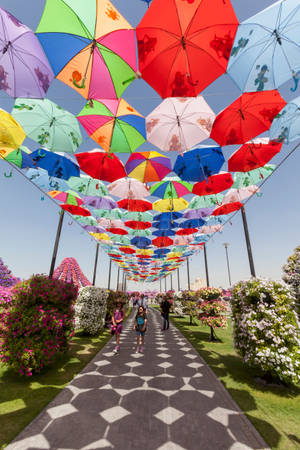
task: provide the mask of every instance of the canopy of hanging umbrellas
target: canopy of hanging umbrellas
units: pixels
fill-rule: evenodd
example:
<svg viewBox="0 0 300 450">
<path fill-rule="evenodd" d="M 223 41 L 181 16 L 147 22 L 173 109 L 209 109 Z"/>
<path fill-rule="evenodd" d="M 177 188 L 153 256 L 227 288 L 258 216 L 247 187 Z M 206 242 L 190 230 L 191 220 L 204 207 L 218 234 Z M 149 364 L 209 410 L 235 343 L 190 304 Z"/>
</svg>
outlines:
<svg viewBox="0 0 300 450">
<path fill-rule="evenodd" d="M 145 14 L 135 30 L 109 0 L 91 0 L 84 2 L 73 0 L 46 0 L 44 11 L 36 31 L 31 30 L 8 11 L 0 8 L 0 88 L 16 100 L 11 113 L 0 110 L 0 157 L 19 168 L 30 180 L 51 197 L 83 227 L 131 280 L 153 282 L 175 270 L 190 256 L 199 251 L 214 233 L 221 232 L 231 213 L 240 209 L 248 198 L 259 191 L 259 183 L 271 174 L 275 167 L 270 161 L 281 149 L 282 145 L 298 138 L 300 130 L 300 96 L 288 104 L 276 89 L 284 83 L 290 82 L 290 91 L 297 91 L 300 70 L 300 6 L 298 0 L 281 0 L 240 24 L 229 0 L 146 0 Z M 240 96 L 220 112 L 215 112 L 200 93 L 226 72 L 240 89 Z M 145 117 L 121 97 L 130 84 L 138 83 L 141 77 L 162 97 L 161 103 Z M 87 101 L 77 117 L 46 98 L 48 89 L 55 78 L 72 88 Z M 88 136 L 98 145 L 93 151 L 83 152 L 80 146 Z M 34 152 L 22 145 L 26 136 L 37 144 Z M 228 159 L 228 146 L 239 146 Z M 140 148 L 147 141 L 153 149 L 145 151 Z"/>
</svg>

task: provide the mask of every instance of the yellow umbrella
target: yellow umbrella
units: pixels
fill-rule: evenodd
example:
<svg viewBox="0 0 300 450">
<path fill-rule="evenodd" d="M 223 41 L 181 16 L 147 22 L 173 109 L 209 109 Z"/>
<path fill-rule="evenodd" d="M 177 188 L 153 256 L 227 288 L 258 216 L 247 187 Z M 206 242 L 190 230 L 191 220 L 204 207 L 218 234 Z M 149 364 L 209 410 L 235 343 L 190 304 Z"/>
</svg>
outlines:
<svg viewBox="0 0 300 450">
<path fill-rule="evenodd" d="M 179 257 L 182 256 L 182 252 L 170 252 L 169 254 L 168 252 L 167 259 L 175 257 Z"/>
<path fill-rule="evenodd" d="M 94 233 L 90 232 L 89 234 L 92 236 L 97 240 L 105 240 L 109 241 L 110 239 L 109 235 L 105 233 Z"/>
<path fill-rule="evenodd" d="M 25 132 L 16 120 L 8 113 L 4 110 L 0 108 L 0 146 L 9 147 L 13 149 L 19 148 L 23 142 L 26 136 Z"/>
<path fill-rule="evenodd" d="M 154 254 L 153 250 L 149 249 L 141 249 L 137 251 L 137 256 L 138 254 L 141 255 L 152 255 Z"/>
<path fill-rule="evenodd" d="M 171 198 L 169 199 L 165 199 L 159 200 L 153 203 L 153 209 L 162 212 L 174 212 L 182 210 L 187 208 L 189 204 L 185 199 L 181 198 L 175 199 Z"/>
</svg>

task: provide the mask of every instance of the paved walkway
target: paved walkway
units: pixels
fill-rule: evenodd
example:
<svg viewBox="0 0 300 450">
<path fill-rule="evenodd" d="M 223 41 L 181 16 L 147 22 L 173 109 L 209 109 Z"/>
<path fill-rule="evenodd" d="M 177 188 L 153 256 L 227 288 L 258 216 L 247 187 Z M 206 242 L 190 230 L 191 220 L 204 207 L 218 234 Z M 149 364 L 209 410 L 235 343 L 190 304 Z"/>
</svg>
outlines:
<svg viewBox="0 0 300 450">
<path fill-rule="evenodd" d="M 132 329 L 133 317 L 129 318 L 124 326 L 120 354 L 116 355 L 112 352 L 114 346 L 111 340 L 86 367 L 41 413 L 6 449 L 10 450 L 35 450 L 39 449 L 64 450 L 80 449 L 85 450 L 112 448 L 119 450 L 242 450 L 268 448 L 262 439 L 234 402 L 217 378 L 178 330 L 172 327 L 167 332 L 161 332 L 161 318 L 158 312 L 152 310 L 149 314 L 149 323 L 144 354 L 135 354 L 135 333 Z"/>
</svg>

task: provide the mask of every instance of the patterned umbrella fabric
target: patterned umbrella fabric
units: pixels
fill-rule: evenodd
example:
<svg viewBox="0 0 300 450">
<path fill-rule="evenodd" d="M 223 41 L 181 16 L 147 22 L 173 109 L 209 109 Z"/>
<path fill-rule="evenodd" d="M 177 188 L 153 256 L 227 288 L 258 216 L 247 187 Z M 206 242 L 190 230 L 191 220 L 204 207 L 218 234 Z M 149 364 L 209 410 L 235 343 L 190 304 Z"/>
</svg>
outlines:
<svg viewBox="0 0 300 450">
<path fill-rule="evenodd" d="M 91 196 L 102 197 L 108 195 L 108 191 L 105 185 L 101 181 L 85 175 L 81 175 L 80 177 L 70 177 L 67 182 L 71 189 L 78 191 L 82 195 L 87 196 Z"/>
<path fill-rule="evenodd" d="M 8 162 L 15 165 L 20 168 L 22 169 L 27 168 L 32 168 L 36 167 L 36 163 L 33 160 L 30 155 L 23 150 L 22 151 L 22 146 L 18 149 L 14 149 L 7 147 L 2 147 L 0 150 L 0 159 L 3 159 Z"/>
<path fill-rule="evenodd" d="M 76 162 L 69 155 L 61 153 L 55 152 L 57 153 L 51 152 L 43 149 L 39 149 L 32 152 L 31 157 L 35 162 L 37 166 L 47 170 L 49 175 L 57 178 L 61 178 L 67 180 L 72 176 L 79 177 L 80 173 L 80 170 Z"/>
<path fill-rule="evenodd" d="M 214 210 L 213 214 L 211 215 L 222 215 L 229 214 L 232 212 L 239 210 L 243 205 L 241 202 L 237 201 L 238 202 L 229 203 L 221 206 Z"/>
<path fill-rule="evenodd" d="M 121 160 L 114 154 L 108 155 L 107 152 L 98 150 L 98 149 L 87 152 L 79 153 L 75 155 L 81 170 L 92 177 L 103 181 L 112 182 L 126 176 L 125 168 Z"/>
<path fill-rule="evenodd" d="M 288 103 L 274 119 L 271 126 L 270 131 L 270 138 L 280 143 L 288 144 L 300 138 L 300 97 L 297 97 Z M 299 42 L 299 53 L 300 51 L 300 40 Z"/>
<path fill-rule="evenodd" d="M 129 178 L 124 178 L 117 180 L 110 184 L 107 187 L 110 194 L 124 199 L 142 199 L 150 195 L 150 193 L 143 183 L 135 179 Z"/>
<path fill-rule="evenodd" d="M 118 202 L 118 206 L 129 211 L 144 212 L 150 210 L 152 210 L 153 206 L 152 203 L 144 200 L 136 199 L 124 199 L 119 201 Z"/>
<path fill-rule="evenodd" d="M 231 174 L 227 172 L 221 172 L 217 174 L 210 177 L 206 180 L 199 183 L 195 183 L 192 190 L 193 194 L 200 196 L 215 194 L 219 193 L 230 188 L 233 184 L 233 180 Z"/>
<path fill-rule="evenodd" d="M 4 110 L 0 108 L 0 145 L 6 148 L 17 149 L 21 146 L 26 136 L 25 132 L 21 126 L 9 113 Z M 0 75 L 1 78 L 1 72 Z"/>
<path fill-rule="evenodd" d="M 249 187 L 247 186 L 258 184 L 264 180 L 271 175 L 274 171 L 276 167 L 277 166 L 268 164 L 263 167 L 247 172 L 241 173 L 243 172 L 238 172 L 234 174 L 234 183 L 232 187 L 238 189 L 242 187 Z"/>
<path fill-rule="evenodd" d="M 152 207 L 154 208 L 152 209 L 162 212 L 172 212 L 172 211 L 176 212 L 185 209 L 189 206 L 189 204 L 185 199 L 181 198 L 176 198 L 178 199 L 167 199 L 159 200 L 153 203 Z"/>
<path fill-rule="evenodd" d="M 183 196 L 192 193 L 193 186 L 189 183 L 181 180 L 177 177 L 166 177 L 161 181 L 152 186 L 150 190 L 151 195 L 164 199 L 176 199 Z"/>
<path fill-rule="evenodd" d="M 247 172 L 263 166 L 269 162 L 281 149 L 282 145 L 282 142 L 271 141 L 267 138 L 262 138 L 250 141 L 245 144 L 235 152 L 231 156 L 228 160 L 228 170 L 232 172 Z M 276 117 L 272 124 L 270 131 L 271 132 L 274 121 L 276 121 Z"/>
<path fill-rule="evenodd" d="M 159 181 L 172 171 L 171 160 L 167 157 L 155 151 L 151 151 L 147 152 L 136 152 L 131 155 L 128 160 L 125 166 L 126 171 L 128 176 L 135 178 L 145 183 Z"/>
</svg>

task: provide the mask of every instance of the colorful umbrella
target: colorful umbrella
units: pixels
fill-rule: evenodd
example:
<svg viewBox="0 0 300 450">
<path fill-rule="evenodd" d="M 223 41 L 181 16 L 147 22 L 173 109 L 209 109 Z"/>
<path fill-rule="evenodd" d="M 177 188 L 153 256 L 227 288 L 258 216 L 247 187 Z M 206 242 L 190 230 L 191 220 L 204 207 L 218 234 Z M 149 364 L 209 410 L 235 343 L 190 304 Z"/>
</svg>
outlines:
<svg viewBox="0 0 300 450">
<path fill-rule="evenodd" d="M 233 184 L 233 180 L 231 174 L 227 172 L 220 172 L 218 175 L 214 175 L 203 181 L 199 183 L 195 183 L 192 190 L 193 194 L 200 196 L 215 194 L 219 193 L 230 188 Z"/>
<path fill-rule="evenodd" d="M 259 188 L 255 185 L 251 185 L 251 186 L 240 188 L 242 189 L 231 189 L 226 193 L 222 202 L 222 205 L 235 202 L 240 202 L 245 199 L 259 192 Z"/>
<path fill-rule="evenodd" d="M 238 22 L 230 1 L 206 0 L 191 0 L 185 1 L 163 0 L 154 0 L 136 29 L 138 43 L 139 67 L 143 78 L 163 97 L 177 97 L 196 96 L 211 83 L 226 71 L 227 66 Z"/>
<path fill-rule="evenodd" d="M 212 194 L 214 195 L 198 196 L 194 196 L 189 205 L 189 209 L 194 209 L 207 208 L 218 205 L 221 205 L 224 196 L 221 194 Z"/>
<path fill-rule="evenodd" d="M 155 151 L 149 151 L 143 152 L 133 153 L 129 158 L 125 166 L 126 171 L 128 176 L 135 178 L 145 183 L 159 181 L 172 171 L 171 162 L 169 158 Z"/>
<path fill-rule="evenodd" d="M 79 223 L 83 225 L 98 226 L 98 224 L 96 220 L 93 216 L 85 217 L 84 217 L 80 215 L 73 215 L 73 219 L 77 221 Z"/>
<path fill-rule="evenodd" d="M 131 220 L 133 221 L 127 221 L 123 224 L 126 226 L 132 229 L 140 230 L 144 230 L 150 228 L 151 228 L 152 225 L 151 222 L 135 221 Z"/>
<path fill-rule="evenodd" d="M 150 195 L 150 193 L 143 183 L 135 179 L 129 178 L 123 178 L 118 180 L 117 180 L 107 186 L 108 190 L 110 194 L 121 198 L 130 199 L 141 199 Z"/>
<path fill-rule="evenodd" d="M 182 210 L 187 208 L 189 204 L 185 199 L 181 198 L 174 199 L 170 198 L 172 199 L 167 199 L 159 200 L 153 203 L 152 207 L 154 208 L 152 209 L 162 212 L 170 212 L 174 211 L 174 212 Z"/>
<path fill-rule="evenodd" d="M 217 232 L 221 232 L 223 228 L 223 226 L 221 225 L 213 225 L 209 226 L 205 226 L 201 227 L 200 232 L 200 233 L 207 234 L 211 234 Z"/>
<path fill-rule="evenodd" d="M 119 209 L 117 208 L 111 210 L 103 209 L 95 209 L 93 210 L 93 214 L 97 217 L 101 218 L 114 219 L 122 219 L 124 218 L 124 214 L 126 214 Z"/>
<path fill-rule="evenodd" d="M 143 212 L 127 212 L 123 213 L 124 220 L 132 220 L 137 221 L 152 222 L 153 218 L 152 214 L 151 213 Z"/>
<path fill-rule="evenodd" d="M 124 253 L 127 254 L 133 254 L 137 252 L 132 248 L 128 247 L 127 247 L 120 247 L 119 250 Z"/>
<path fill-rule="evenodd" d="M 179 219 L 184 216 L 183 215 L 183 214 L 179 212 L 163 212 L 163 213 L 155 215 L 154 218 L 154 220 L 159 221 L 167 221 L 170 223 L 172 223 L 174 219 L 175 220 Z"/>
<path fill-rule="evenodd" d="M 171 229 L 161 229 L 154 231 L 152 234 L 155 236 L 173 236 L 177 233 Z"/>
<path fill-rule="evenodd" d="M 98 150 L 97 150 L 75 154 L 76 157 L 81 170 L 92 177 L 103 181 L 112 182 L 126 176 L 125 168 L 121 160 L 114 154 L 107 155 L 107 152 Z"/>
<path fill-rule="evenodd" d="M 282 110 L 274 119 L 271 126 L 270 131 L 270 138 L 280 143 L 288 144 L 298 139 L 300 135 L 300 97 L 297 97 L 288 103 Z M 300 44 L 299 46 L 299 55 L 300 53 Z"/>
<path fill-rule="evenodd" d="M 139 113 L 123 99 L 109 100 L 104 99 L 100 100 L 90 100 L 78 115 L 78 119 L 85 129 L 90 137 L 102 147 L 106 152 L 130 153 L 144 143 L 146 137 L 145 120 L 143 116 Z"/>
<path fill-rule="evenodd" d="M 5 91 L 9 95 L 13 97 L 22 97 L 43 98 L 46 94 L 54 75 L 44 52 L 37 38 L 32 30 L 22 23 L 14 16 L 2 8 L 0 8 L 1 25 L 0 30 L 1 76 L 0 89 Z"/>
<path fill-rule="evenodd" d="M 181 180 L 177 177 L 165 177 L 161 182 L 157 183 L 151 187 L 150 191 L 151 195 L 164 199 L 176 199 L 183 196 L 192 193 L 193 186 L 189 183 Z"/>
<path fill-rule="evenodd" d="M 128 233 L 126 229 L 122 227 L 123 228 L 115 227 L 110 227 L 106 228 L 107 231 L 116 235 L 127 235 Z"/>
<path fill-rule="evenodd" d="M 181 228 L 198 228 L 204 225 L 205 225 L 206 221 L 201 218 L 197 219 L 190 219 L 183 221 L 180 225 Z"/>
<path fill-rule="evenodd" d="M 214 210 L 213 214 L 211 214 L 216 216 L 219 215 L 231 214 L 229 213 L 239 210 L 243 205 L 242 203 L 238 201 L 238 202 L 229 203 L 221 206 Z"/>
<path fill-rule="evenodd" d="M 94 214 L 98 217 L 105 217 L 103 216 L 102 215 L 102 211 L 105 210 L 109 211 L 114 209 L 118 206 L 116 202 L 110 197 L 108 196 L 103 196 L 105 197 L 94 198 L 93 201 L 89 201 L 91 207 L 92 206 L 97 209 L 94 209 Z"/>
<path fill-rule="evenodd" d="M 45 191 L 54 190 L 64 191 L 68 190 L 69 186 L 68 185 L 64 180 L 54 177 L 50 177 L 47 171 L 43 169 L 28 169 L 25 173 L 26 177 L 27 177 L 35 184 Z"/>
<path fill-rule="evenodd" d="M 105 233 L 90 233 L 90 235 L 94 237 L 96 240 L 101 241 L 109 241 L 110 239 L 109 235 Z"/>
<path fill-rule="evenodd" d="M 129 211 L 144 212 L 152 209 L 152 203 L 144 200 L 134 199 L 124 199 L 117 202 L 118 206 Z"/>
<path fill-rule="evenodd" d="M 196 228 L 183 228 L 185 229 L 181 229 L 177 231 L 176 230 L 176 235 L 180 235 L 182 236 L 194 234 L 198 232 L 198 229 Z"/>
<path fill-rule="evenodd" d="M 15 165 L 20 168 L 31 168 L 36 167 L 36 164 L 33 160 L 29 154 L 22 150 L 22 145 L 20 148 L 15 150 L 11 148 L 7 147 L 1 147 L 0 152 L 0 158 L 3 159 L 8 162 Z"/>
<path fill-rule="evenodd" d="M 108 98 L 112 99 L 119 98 L 130 83 L 134 79 L 137 68 L 135 40 L 134 30 L 131 26 L 117 10 L 109 0 L 90 0 L 87 5 L 71 0 L 47 0 L 42 18 L 36 31 L 38 37 L 45 51 L 52 66 L 55 76 L 86 98 Z"/>
<path fill-rule="evenodd" d="M 184 236 L 176 236 L 174 239 L 174 244 L 178 246 L 185 246 L 192 242 L 193 242 L 193 237 L 191 235 L 188 235 Z"/>
<path fill-rule="evenodd" d="M 278 1 L 264 10 L 242 22 L 238 29 L 231 54 L 228 66 L 228 73 L 238 85 L 242 91 L 259 91 L 277 88 L 288 80 L 293 78 L 294 84 L 290 91 L 296 91 L 299 82 L 300 58 L 300 47 L 298 29 L 298 25 L 300 17 L 299 3 L 294 0 L 286 0 L 284 1 Z"/>
<path fill-rule="evenodd" d="M 140 249 L 146 249 L 150 244 L 151 246 L 151 240 L 145 237 L 141 237 L 137 236 L 131 240 L 131 244 L 134 245 Z"/>
<path fill-rule="evenodd" d="M 111 236 L 111 241 L 112 241 L 120 245 L 130 245 L 131 242 L 130 241 L 127 237 L 120 235 L 113 235 L 115 236 Z"/>
<path fill-rule="evenodd" d="M 151 236 L 151 231 L 148 229 L 142 230 L 138 230 L 130 229 L 128 232 L 129 235 L 141 237 L 147 237 Z"/>
<path fill-rule="evenodd" d="M 34 99 L 18 98 L 13 108 L 12 115 L 23 127 L 28 136 L 35 141 L 42 147 L 52 151 L 59 151 L 69 153 L 74 153 L 82 142 L 81 132 L 77 121 L 74 115 L 65 110 L 48 99 Z"/>
<path fill-rule="evenodd" d="M 248 172 L 242 173 L 235 173 L 234 176 L 234 183 L 232 187 L 238 189 L 242 187 L 248 187 L 248 186 L 257 184 L 261 182 L 272 174 L 275 169 L 276 165 L 265 165 L 265 166 Z"/>
<path fill-rule="evenodd" d="M 281 149 L 282 143 L 274 141 L 271 141 L 267 138 L 262 138 L 250 141 L 245 144 L 235 152 L 231 156 L 228 160 L 228 170 L 234 172 L 247 172 L 263 166 L 269 162 Z M 273 124 L 276 119 L 275 117 Z M 271 127 L 272 130 L 273 123 Z"/>
<path fill-rule="evenodd" d="M 201 147 L 185 152 L 177 157 L 173 170 L 181 179 L 189 181 L 196 181 L 200 182 L 206 180 L 210 176 L 219 172 L 225 161 L 222 151 L 220 147 L 202 146 Z"/>
<path fill-rule="evenodd" d="M 67 180 L 72 176 L 79 177 L 80 173 L 79 167 L 73 159 L 69 155 L 65 155 L 62 153 L 58 153 L 51 152 L 43 149 L 39 149 L 32 152 L 31 157 L 35 162 L 37 166 L 47 170 L 49 176 L 53 176 L 57 178 L 61 178 Z"/>
<path fill-rule="evenodd" d="M 269 129 L 273 120 L 286 104 L 285 100 L 281 96 L 276 90 L 261 92 L 246 92 L 220 113 L 219 113 L 214 122 L 210 137 L 222 146 L 226 145 L 243 144 Z"/>
<path fill-rule="evenodd" d="M 152 240 L 152 244 L 157 247 L 167 247 L 173 244 L 173 240 L 166 236 L 162 237 L 158 237 Z"/>
<path fill-rule="evenodd" d="M 184 218 L 189 219 L 195 219 L 204 218 L 211 215 L 213 211 L 213 208 L 201 208 L 199 209 L 194 209 L 186 211 L 183 215 Z"/>
<path fill-rule="evenodd" d="M 108 191 L 105 185 L 100 181 L 88 176 L 84 175 L 80 175 L 80 177 L 70 177 L 67 182 L 70 187 L 75 190 L 79 192 L 81 195 L 88 196 L 102 197 L 108 195 Z"/>
<path fill-rule="evenodd" d="M 83 227 L 86 231 L 94 233 L 105 233 L 105 229 L 99 226 L 85 225 L 83 225 Z"/>
<path fill-rule="evenodd" d="M 111 227 L 118 228 L 124 228 L 124 225 L 122 221 L 121 220 L 113 219 L 99 218 L 97 221 L 99 225 L 105 228 L 113 228 Z"/>
<path fill-rule="evenodd" d="M 163 151 L 177 151 L 181 153 L 198 144 L 209 137 L 215 117 L 214 113 L 202 97 L 195 98 L 170 98 L 166 99 L 153 111 L 146 118 L 147 140 L 158 147 Z"/>
<path fill-rule="evenodd" d="M 171 229 L 179 227 L 179 224 L 176 222 L 169 219 L 161 219 L 160 221 L 154 222 L 152 223 L 152 227 L 157 228 L 161 230 L 167 229 Z"/>
<path fill-rule="evenodd" d="M 7 147 L 13 149 L 18 149 L 22 144 L 26 136 L 25 132 L 21 126 L 9 113 L 4 110 L 0 108 L 0 146 Z M 0 79 L 1 77 L 1 66 L 0 68 Z"/>
<path fill-rule="evenodd" d="M 69 205 L 74 205 L 79 206 L 83 204 L 83 200 L 79 197 L 77 193 L 69 190 L 69 191 L 62 192 L 60 191 L 54 190 L 48 192 L 48 195 L 57 200 Z"/>
<path fill-rule="evenodd" d="M 65 204 L 61 205 L 61 208 L 70 213 L 76 215 L 85 216 L 89 216 L 92 214 L 88 210 L 79 206 L 77 206 L 70 204 Z"/>
</svg>

